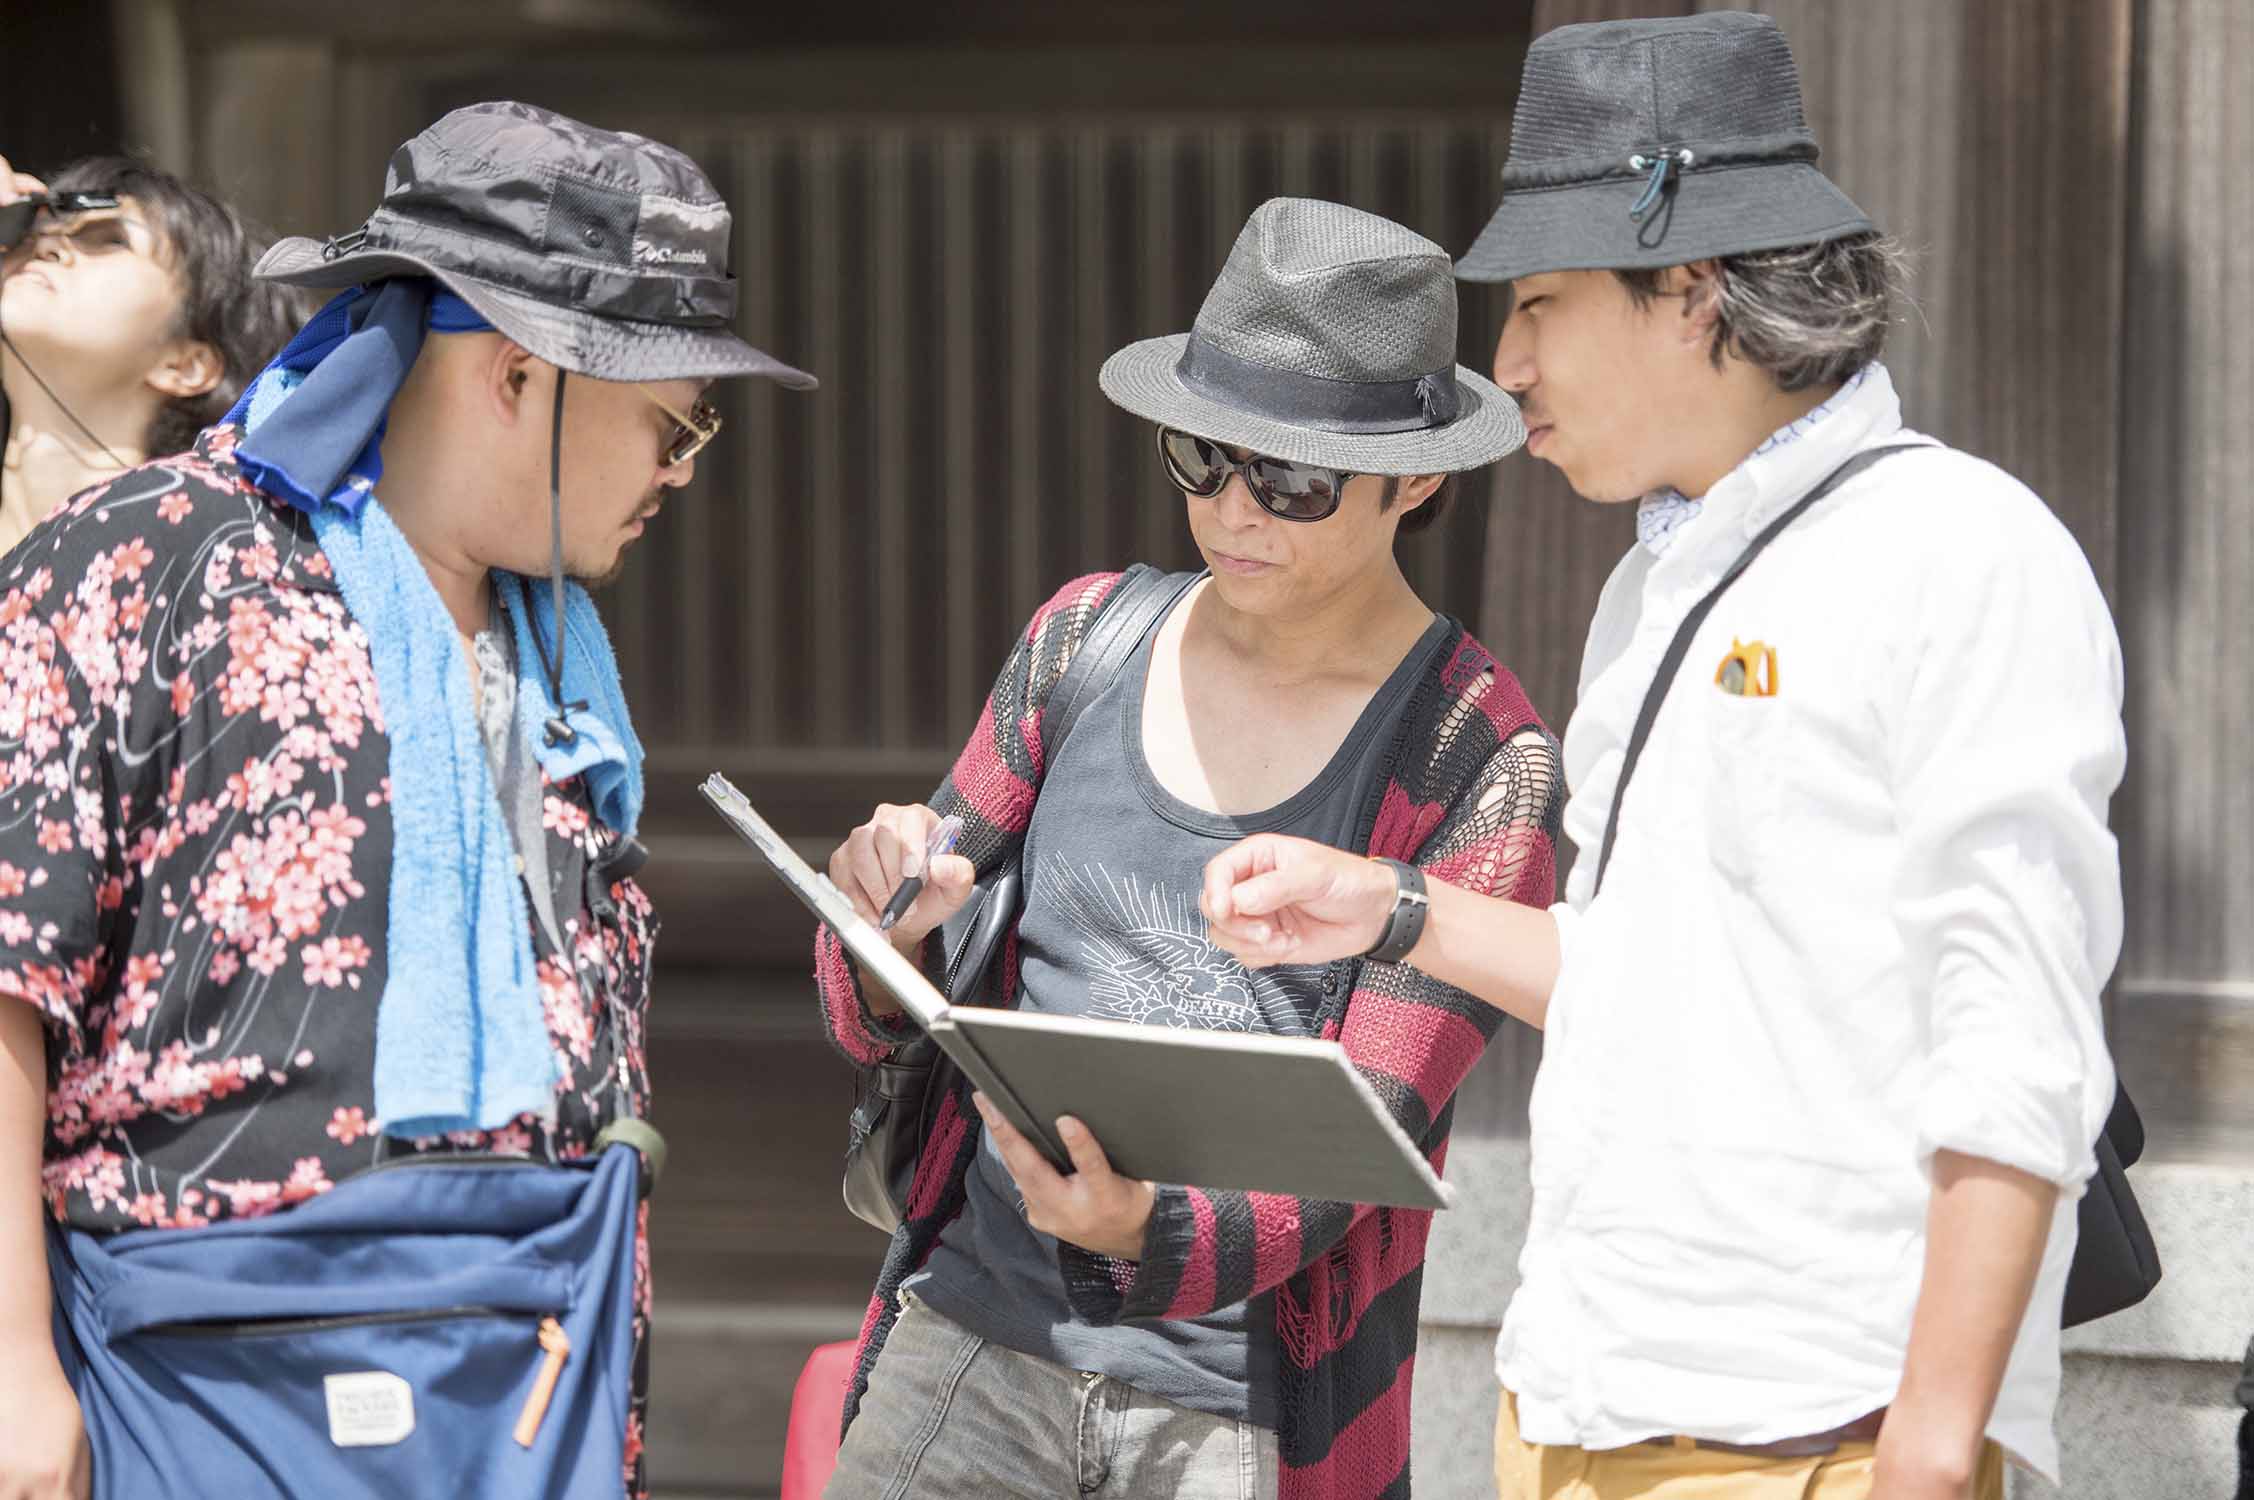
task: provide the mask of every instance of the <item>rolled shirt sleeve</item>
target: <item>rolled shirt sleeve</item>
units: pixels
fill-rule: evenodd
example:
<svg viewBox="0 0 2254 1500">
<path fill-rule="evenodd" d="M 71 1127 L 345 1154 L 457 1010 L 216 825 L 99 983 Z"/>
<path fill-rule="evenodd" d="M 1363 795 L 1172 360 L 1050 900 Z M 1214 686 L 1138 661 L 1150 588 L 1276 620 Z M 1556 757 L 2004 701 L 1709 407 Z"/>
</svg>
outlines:
<svg viewBox="0 0 2254 1500">
<path fill-rule="evenodd" d="M 1987 494 L 1937 553 L 1916 602 L 1916 649 L 1903 663 L 1892 771 L 1903 843 L 1892 905 L 1915 985 L 1930 997 L 1930 1052 L 1917 1107 L 1920 1160 L 1944 1149 L 2005 1164 L 2075 1192 L 2096 1170 L 2093 1151 L 2114 1095 L 2099 997 L 2119 953 L 2122 931 L 2121 873 L 2107 805 L 2125 770 L 2121 647 L 2101 592 L 2072 537 L 2023 489 L 2004 497 Z"/>
</svg>

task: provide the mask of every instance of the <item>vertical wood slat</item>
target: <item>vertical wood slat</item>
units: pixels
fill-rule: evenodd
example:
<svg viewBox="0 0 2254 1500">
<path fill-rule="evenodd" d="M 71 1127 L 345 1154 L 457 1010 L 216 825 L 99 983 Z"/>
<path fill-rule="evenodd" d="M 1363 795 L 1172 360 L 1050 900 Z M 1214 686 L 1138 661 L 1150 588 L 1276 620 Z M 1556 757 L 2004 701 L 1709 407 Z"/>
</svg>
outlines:
<svg viewBox="0 0 2254 1500">
<path fill-rule="evenodd" d="M 2254 318 L 2254 200 L 2244 165 L 2254 154 L 2254 111 L 2245 82 L 2254 66 L 2254 11 L 2234 0 L 2174 0 L 2141 8 L 2137 52 L 2126 300 L 2126 373 L 2122 394 L 2122 623 L 2130 671 L 2131 775 L 2117 806 L 2128 895 L 2128 933 L 2121 968 L 2131 1004 L 2136 990 L 2214 986 L 2243 995 L 2253 980 L 2254 830 L 2254 687 L 2243 656 L 2254 635 L 2254 427 L 2254 359 L 2246 337 Z"/>
<path fill-rule="evenodd" d="M 981 659 L 987 644 L 978 638 L 975 625 L 983 549 L 991 545 L 973 455 L 982 444 L 991 443 L 996 417 L 989 394 L 978 390 L 974 342 L 974 269 L 980 253 L 973 218 L 974 147 L 968 131 L 955 128 L 944 135 L 939 151 L 942 284 L 951 290 L 941 309 L 944 426 L 940 437 L 946 493 L 941 500 L 946 515 L 945 576 L 939 582 L 944 604 L 935 616 L 945 621 L 946 703 L 968 705 L 984 690 L 994 663 Z"/>
<path fill-rule="evenodd" d="M 1039 485 L 1049 434 L 1042 430 L 1039 381 L 1048 367 L 1047 311 L 1037 294 L 1046 249 L 1041 234 L 1040 193 L 1040 144 L 1037 134 L 1027 132 L 1010 137 L 1005 151 L 1005 214 L 1010 275 L 1007 445 L 1001 469 L 1007 477 L 1007 537 L 1000 539 L 1014 615 L 1025 617 L 1038 602 L 1043 581 L 1039 566 L 1043 495 Z"/>
<path fill-rule="evenodd" d="M 738 494 L 705 502 L 737 505 L 743 511 L 745 550 L 736 560 L 742 612 L 733 668 L 742 695 L 740 711 L 729 720 L 733 738 L 751 741 L 774 733 L 783 711 L 776 659 L 787 631 L 776 591 L 767 581 L 782 564 L 779 508 L 790 500 L 764 479 L 778 435 L 774 418 L 776 401 L 799 396 L 771 388 L 750 390 L 729 414 L 730 466 L 737 479 Z M 770 135 L 746 135 L 738 141 L 732 205 L 744 240 L 753 253 L 738 257 L 738 332 L 758 347 L 773 334 L 775 286 L 769 250 L 776 217 L 773 164 L 778 145 Z"/>
<path fill-rule="evenodd" d="M 1106 354 L 1106 267 L 1104 244 L 1108 219 L 1103 196 L 1101 135 L 1093 130 L 1073 130 L 1064 141 L 1068 175 L 1066 214 L 1070 229 L 1071 314 L 1064 377 L 1079 383 L 1093 380 Z M 1104 413 L 1082 399 L 1067 403 L 1070 493 L 1056 496 L 1058 519 L 1067 529 L 1075 555 L 1085 555 L 1102 541 L 1107 508 L 1119 499 L 1107 468 Z"/>
<path fill-rule="evenodd" d="M 912 409 L 908 400 L 890 399 L 875 403 L 874 495 L 876 520 L 874 535 L 861 540 L 877 554 L 875 595 L 859 613 L 876 624 L 865 667 L 877 680 L 875 740 L 888 748 L 908 745 L 915 739 L 909 721 L 908 673 L 924 661 L 924 642 L 911 640 L 908 623 L 920 603 L 910 575 L 909 510 L 923 497 L 911 496 L 907 429 Z M 906 209 L 906 137 L 899 130 L 887 130 L 876 138 L 872 176 L 872 229 L 875 312 L 868 368 L 876 379 L 890 383 L 904 395 L 912 389 L 908 351 L 911 337 L 903 215 Z"/>
<path fill-rule="evenodd" d="M 730 428 L 703 467 L 705 489 L 670 509 L 607 601 L 646 740 L 666 756 L 706 746 L 814 775 L 841 756 L 940 756 L 967 730 L 1013 629 L 1065 573 L 1145 558 L 1172 566 L 1194 562 L 1179 496 L 1164 484 L 1144 422 L 1111 406 L 1094 383 L 1102 359 L 1124 343 L 1187 327 L 1246 216 L 1260 200 L 1327 181 L 1362 207 L 1459 220 L 1414 226 L 1461 249 L 1483 211 L 1453 204 L 1446 162 L 1485 152 L 1501 127 L 1492 119 L 1447 120 L 1407 134 L 1399 122 L 1219 117 L 947 123 L 749 122 L 676 131 L 721 173 L 740 224 L 738 329 L 750 340 L 824 378 L 815 394 L 731 381 L 714 389 Z M 1437 608 L 1476 615 L 1478 529 L 1406 543 Z"/>
<path fill-rule="evenodd" d="M 1174 131 L 1164 127 L 1154 127 L 1139 134 L 1136 146 L 1142 244 L 1140 294 L 1135 305 L 1146 337 L 1188 326 L 1174 319 L 1185 298 L 1174 271 L 1178 263 L 1174 240 L 1177 232 L 1173 207 L 1177 153 Z M 1134 535 L 1138 557 L 1163 557 L 1168 539 L 1180 525 L 1178 492 L 1171 496 L 1162 488 L 1154 495 L 1152 504 L 1136 506 Z"/>
<path fill-rule="evenodd" d="M 817 374 L 837 371 L 843 348 L 841 300 L 848 294 L 841 277 L 838 250 L 841 141 L 833 132 L 812 132 L 806 150 L 803 262 L 808 279 L 809 333 L 806 361 Z M 811 555 L 804 560 L 808 576 L 818 581 L 808 601 L 816 607 L 848 597 L 842 567 L 847 545 L 840 492 L 843 406 L 833 386 L 830 398 L 817 402 L 812 411 L 808 496 L 795 497 L 811 516 Z M 863 729 L 849 714 L 858 674 L 867 665 L 846 650 L 846 631 L 813 621 L 801 637 L 812 660 L 813 701 L 801 706 L 810 721 L 812 742 L 840 746 Z"/>
</svg>

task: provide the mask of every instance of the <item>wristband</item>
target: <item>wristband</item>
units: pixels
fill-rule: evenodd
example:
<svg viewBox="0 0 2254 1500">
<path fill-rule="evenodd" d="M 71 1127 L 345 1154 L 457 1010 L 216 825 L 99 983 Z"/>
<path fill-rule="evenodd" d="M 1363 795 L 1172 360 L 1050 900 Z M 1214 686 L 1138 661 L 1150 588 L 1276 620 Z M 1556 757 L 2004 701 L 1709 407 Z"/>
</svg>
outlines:
<svg viewBox="0 0 2254 1500">
<path fill-rule="evenodd" d="M 1380 938 L 1363 956 L 1366 960 L 1399 964 L 1415 948 L 1423 932 L 1429 908 L 1429 897 L 1424 873 L 1416 867 L 1391 858 L 1376 856 L 1376 862 L 1390 868 L 1397 880 L 1394 905 Z"/>
</svg>

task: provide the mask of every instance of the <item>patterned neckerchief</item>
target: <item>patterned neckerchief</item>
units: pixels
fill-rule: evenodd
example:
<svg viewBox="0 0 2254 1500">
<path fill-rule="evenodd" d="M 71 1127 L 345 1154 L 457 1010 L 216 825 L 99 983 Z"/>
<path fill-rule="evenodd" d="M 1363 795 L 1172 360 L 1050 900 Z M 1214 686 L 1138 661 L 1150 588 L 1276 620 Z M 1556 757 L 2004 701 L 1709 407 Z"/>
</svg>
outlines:
<svg viewBox="0 0 2254 1500">
<path fill-rule="evenodd" d="M 1647 494 L 1639 503 L 1636 524 L 1638 542 L 1656 556 L 1663 555 L 1677 532 L 1703 512 L 1704 500 L 1690 498 L 1670 486 Z M 1757 457 L 1805 436 L 1849 399 L 1876 365 L 1866 365 L 1844 382 L 1839 391 L 1801 417 L 1778 429 L 1760 444 L 1749 457 Z"/>
</svg>

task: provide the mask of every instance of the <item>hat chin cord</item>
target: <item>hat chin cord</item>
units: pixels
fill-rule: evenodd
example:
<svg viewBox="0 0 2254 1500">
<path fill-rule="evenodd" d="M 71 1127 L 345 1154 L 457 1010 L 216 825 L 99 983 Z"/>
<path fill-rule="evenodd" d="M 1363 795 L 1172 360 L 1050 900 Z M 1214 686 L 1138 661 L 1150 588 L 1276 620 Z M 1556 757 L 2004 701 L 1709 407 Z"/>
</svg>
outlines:
<svg viewBox="0 0 2254 1500">
<path fill-rule="evenodd" d="M 550 701 L 556 705 L 556 713 L 545 722 L 545 740 L 550 747 L 572 744 L 578 735 L 568 722 L 570 713 L 589 707 L 586 702 L 565 702 L 563 676 L 566 640 L 565 607 L 566 581 L 560 489 L 560 470 L 566 372 L 558 366 L 551 425 L 551 546 L 550 577 L 553 607 L 552 618 L 557 639 L 552 661 L 536 628 L 531 634 L 550 688 Z"/>
</svg>

